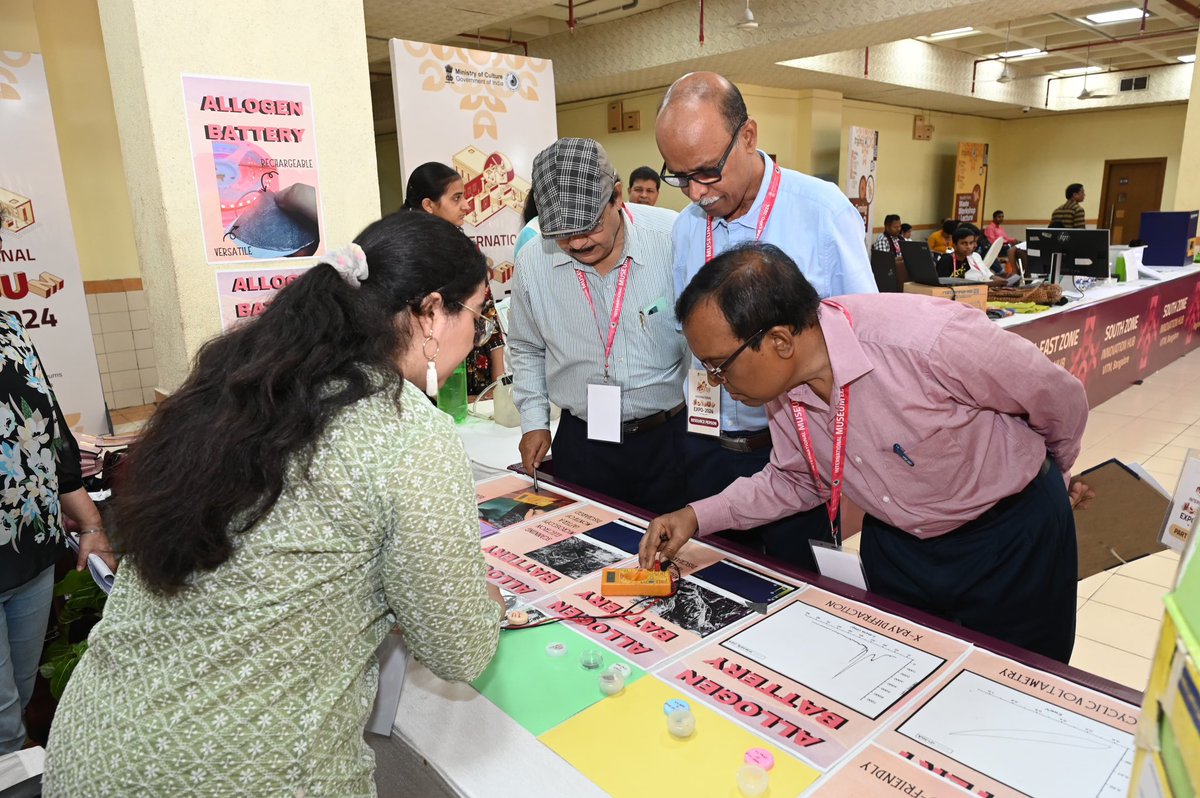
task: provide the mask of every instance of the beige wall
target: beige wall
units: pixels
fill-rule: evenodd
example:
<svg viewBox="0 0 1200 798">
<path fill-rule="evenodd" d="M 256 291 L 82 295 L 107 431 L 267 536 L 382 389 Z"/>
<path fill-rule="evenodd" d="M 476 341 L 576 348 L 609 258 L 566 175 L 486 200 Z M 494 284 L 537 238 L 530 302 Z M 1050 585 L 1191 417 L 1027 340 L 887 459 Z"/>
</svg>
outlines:
<svg viewBox="0 0 1200 798">
<path fill-rule="evenodd" d="M 991 154 L 987 210 L 1002 209 L 1008 218 L 1046 222 L 1055 207 L 1064 203 L 1064 188 L 1075 181 L 1084 184 L 1088 195 L 1084 205 L 1088 220 L 1098 218 L 1105 160 L 1160 157 L 1168 158 L 1162 203 L 1163 210 L 1174 209 L 1187 105 L 1160 105 L 1141 108 L 1028 118 L 1004 121 L 999 144 Z"/>
<path fill-rule="evenodd" d="M 96 0 L 0 0 L 0 50 L 39 52 L 43 54 L 68 200 L 83 279 L 89 281 L 135 277 L 139 275 L 129 199 L 127 194 Z"/>
<path fill-rule="evenodd" d="M 1001 139 L 1002 122 L 973 116 L 936 113 L 925 114 L 936 129 L 930 141 L 917 141 L 912 138 L 913 117 L 921 112 L 908 108 L 845 100 L 842 123 L 842 142 L 848 141 L 849 127 L 856 126 L 879 130 L 880 134 L 874 213 L 874 226 L 881 227 L 886 214 L 899 213 L 903 219 L 918 228 L 932 227 L 951 214 L 954 176 L 958 142 L 988 143 L 992 153 Z M 989 176 L 988 201 L 993 193 Z"/>
</svg>

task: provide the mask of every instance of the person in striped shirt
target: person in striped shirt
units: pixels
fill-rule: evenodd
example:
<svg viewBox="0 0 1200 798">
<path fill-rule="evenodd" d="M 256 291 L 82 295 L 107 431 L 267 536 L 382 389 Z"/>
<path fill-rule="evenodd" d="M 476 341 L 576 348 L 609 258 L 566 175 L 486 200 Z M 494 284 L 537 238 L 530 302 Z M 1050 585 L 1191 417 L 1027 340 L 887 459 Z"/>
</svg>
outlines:
<svg viewBox="0 0 1200 798">
<path fill-rule="evenodd" d="M 1086 193 L 1082 184 L 1072 183 L 1065 190 L 1066 202 L 1054 210 L 1049 224 L 1050 228 L 1067 228 L 1082 229 L 1086 227 L 1085 218 L 1085 212 L 1081 204 L 1086 199 Z"/>
</svg>

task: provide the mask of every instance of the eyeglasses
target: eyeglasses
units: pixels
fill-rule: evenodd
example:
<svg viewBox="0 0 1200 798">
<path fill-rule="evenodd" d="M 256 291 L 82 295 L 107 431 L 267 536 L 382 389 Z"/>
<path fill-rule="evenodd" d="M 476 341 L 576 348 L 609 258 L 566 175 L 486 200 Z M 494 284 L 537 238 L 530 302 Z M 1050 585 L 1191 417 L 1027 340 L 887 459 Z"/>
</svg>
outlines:
<svg viewBox="0 0 1200 798">
<path fill-rule="evenodd" d="M 701 360 L 701 364 L 707 372 L 710 379 L 722 384 L 726 382 L 726 378 L 724 374 L 737 357 L 762 337 L 768 329 L 763 328 L 749 338 L 738 347 L 733 353 L 717 366 L 713 367 Z"/>
<path fill-rule="evenodd" d="M 661 180 L 671 186 L 684 189 L 691 182 L 707 185 L 715 184 L 721 180 L 723 168 L 737 140 L 740 131 L 750 119 L 745 118 L 737 126 L 729 144 L 715 167 L 698 169 L 687 173 L 673 173 L 668 171 L 665 161 L 660 173 Z"/>
<path fill-rule="evenodd" d="M 482 345 L 498 332 L 498 327 L 497 323 L 494 319 L 490 318 L 460 302 L 459 306 L 476 316 L 474 346 L 478 347 Z"/>
</svg>

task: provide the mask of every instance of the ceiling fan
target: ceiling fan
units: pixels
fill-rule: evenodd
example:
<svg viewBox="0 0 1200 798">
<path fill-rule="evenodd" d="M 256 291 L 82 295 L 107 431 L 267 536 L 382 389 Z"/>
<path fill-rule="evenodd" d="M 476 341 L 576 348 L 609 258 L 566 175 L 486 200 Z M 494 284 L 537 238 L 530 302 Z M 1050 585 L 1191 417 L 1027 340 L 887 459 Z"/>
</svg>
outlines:
<svg viewBox="0 0 1200 798">
<path fill-rule="evenodd" d="M 1085 60 L 1085 70 L 1083 76 L 1083 87 L 1076 99 L 1082 101 L 1112 97 L 1112 95 L 1098 91 L 1089 90 L 1087 87 L 1088 67 L 1090 67 L 1090 46 L 1087 50 L 1087 56 Z"/>
<path fill-rule="evenodd" d="M 1015 79 L 1016 75 L 1009 65 L 1007 58 L 1004 58 L 1002 64 L 1002 70 L 995 82 L 1003 84 L 1007 83 Z M 1008 52 L 1011 35 L 1011 22 L 1010 20 L 1006 33 L 1005 48 L 1003 52 Z"/>
</svg>

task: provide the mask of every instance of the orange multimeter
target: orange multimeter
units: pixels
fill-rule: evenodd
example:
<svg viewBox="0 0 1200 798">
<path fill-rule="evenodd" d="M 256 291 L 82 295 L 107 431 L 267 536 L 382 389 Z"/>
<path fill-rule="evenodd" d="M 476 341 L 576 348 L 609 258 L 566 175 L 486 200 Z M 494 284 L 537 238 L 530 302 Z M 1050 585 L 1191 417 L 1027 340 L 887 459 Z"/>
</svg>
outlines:
<svg viewBox="0 0 1200 798">
<path fill-rule="evenodd" d="M 641 596 L 662 597 L 669 596 L 673 593 L 672 574 L 668 571 L 654 571 L 637 568 L 606 568 L 602 570 L 601 587 L 601 596 Z"/>
</svg>

